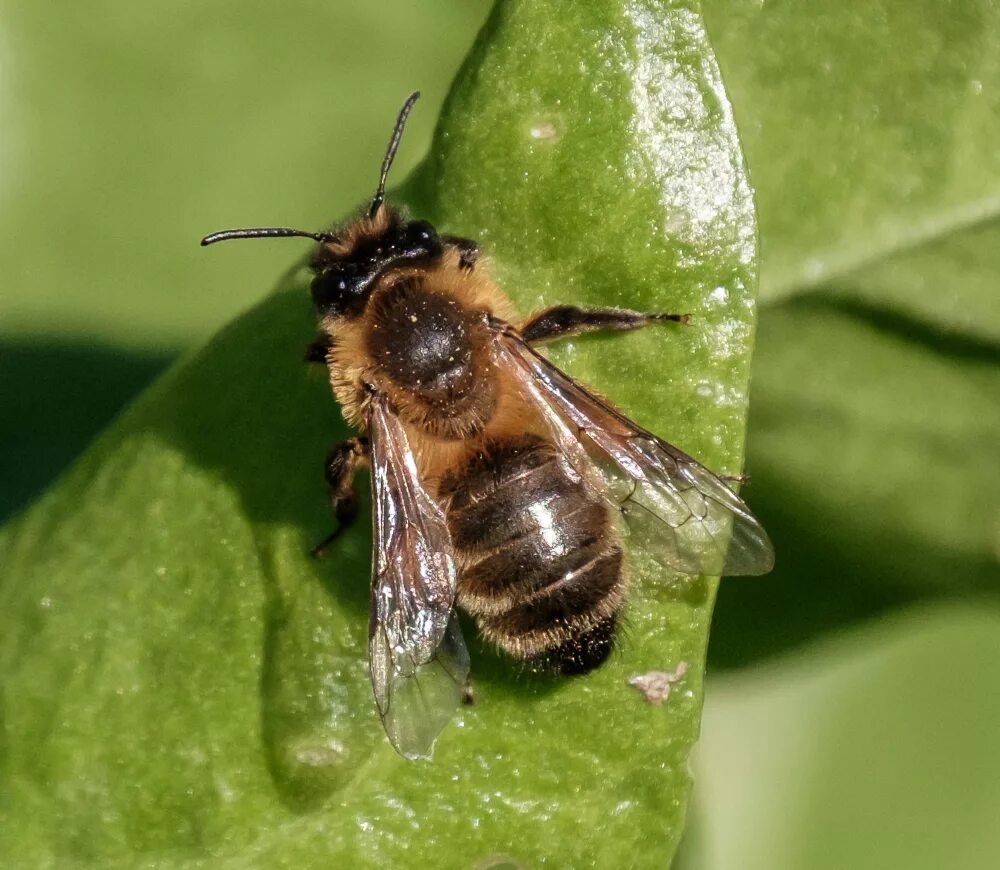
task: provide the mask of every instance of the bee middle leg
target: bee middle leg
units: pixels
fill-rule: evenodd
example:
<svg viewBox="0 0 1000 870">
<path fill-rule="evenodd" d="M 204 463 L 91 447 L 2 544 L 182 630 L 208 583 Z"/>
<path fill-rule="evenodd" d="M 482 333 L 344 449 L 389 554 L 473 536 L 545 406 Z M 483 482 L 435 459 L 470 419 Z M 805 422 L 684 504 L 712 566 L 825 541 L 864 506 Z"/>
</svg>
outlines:
<svg viewBox="0 0 1000 870">
<path fill-rule="evenodd" d="M 604 308 L 589 309 L 565 305 L 561 305 L 542 310 L 529 318 L 521 328 L 522 337 L 529 343 L 538 343 L 601 330 L 624 331 L 633 330 L 658 322 L 675 322 L 686 324 L 690 321 L 690 314 L 644 313 L 624 309 Z"/>
<path fill-rule="evenodd" d="M 463 688 L 462 700 L 462 704 L 468 706 L 475 705 L 476 702 L 474 689 L 470 678 Z"/>
<path fill-rule="evenodd" d="M 330 544 L 352 524 L 357 514 L 357 497 L 353 484 L 354 476 L 360 466 L 367 465 L 369 458 L 369 443 L 367 438 L 355 437 L 333 445 L 328 454 L 325 467 L 325 475 L 331 508 L 337 520 L 337 528 L 310 550 L 310 554 L 315 558 L 321 557 Z"/>
</svg>

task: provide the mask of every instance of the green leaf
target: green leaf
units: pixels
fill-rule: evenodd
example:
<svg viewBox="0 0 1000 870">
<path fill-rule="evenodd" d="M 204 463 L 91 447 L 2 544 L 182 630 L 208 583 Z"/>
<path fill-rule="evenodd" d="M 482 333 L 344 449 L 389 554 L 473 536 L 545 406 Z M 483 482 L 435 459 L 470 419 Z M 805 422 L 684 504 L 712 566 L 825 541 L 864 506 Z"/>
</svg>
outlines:
<svg viewBox="0 0 1000 870">
<path fill-rule="evenodd" d="M 759 427 L 751 443 L 764 473 L 780 474 L 767 497 L 776 509 L 783 499 L 787 517 L 803 508 L 794 521 L 826 541 L 828 547 L 850 549 L 859 561 L 854 577 L 883 575 L 918 587 L 987 588 L 996 582 L 996 522 L 1000 514 L 1000 476 L 996 435 L 1000 430 L 1000 368 L 997 353 L 958 352 L 876 316 L 867 309 L 846 310 L 836 305 L 802 304 L 773 310 L 762 328 L 761 374 L 754 414 Z M 809 378 L 785 378 L 811 362 Z M 802 493 L 808 493 L 808 505 L 801 505 Z"/>
<path fill-rule="evenodd" d="M 996 867 L 1000 846 L 996 817 L 1000 756 L 996 750 L 996 724 L 1000 717 L 1000 667 L 995 653 L 1000 626 L 1000 611 L 994 601 L 974 605 L 938 605 L 909 608 L 884 621 L 821 643 L 803 654 L 751 673 L 713 680 L 705 706 L 704 735 L 698 751 L 694 838 L 679 864 L 686 868 L 811 868 L 817 870 L 885 868 L 986 870 Z"/>
<path fill-rule="evenodd" d="M 521 864 L 664 866 L 680 838 L 688 787 L 687 757 L 698 730 L 703 664 L 714 581 L 676 581 L 632 553 L 632 605 L 620 655 L 587 679 L 549 683 L 531 679 L 479 643 L 472 650 L 478 701 L 441 734 L 433 764 L 405 762 L 389 748 L 375 715 L 365 658 L 370 537 L 361 524 L 319 565 L 304 555 L 329 526 L 319 474 L 326 445 L 346 434 L 322 375 L 308 377 L 299 360 L 313 330 L 303 276 L 298 272 L 275 294 L 169 373 L 106 434 L 63 481 L 0 537 L 0 678 L 3 686 L 0 815 L 6 852 L 24 865 L 86 861 L 167 866 L 484 866 L 499 855 Z M 403 194 L 415 212 L 482 242 L 500 280 L 522 311 L 557 300 L 693 312 L 695 325 L 565 343 L 552 354 L 574 374 L 619 401 L 626 411 L 719 471 L 739 471 L 754 311 L 755 236 L 752 203 L 728 105 L 695 5 L 689 3 L 525 0 L 498 4 L 452 91 L 424 168 Z M 690 669 L 663 707 L 647 705 L 626 682 L 632 674 L 673 668 L 684 661 Z"/>
<path fill-rule="evenodd" d="M 707 0 L 704 12 L 732 98 L 759 202 L 762 258 L 761 299 L 770 302 L 820 288 L 839 276 L 890 256 L 929 244 L 1000 217 L 1000 60 L 995 49 L 1000 33 L 1000 8 L 991 0 L 958 0 L 946 4 L 930 0 L 854 0 L 825 6 L 740 0 Z M 990 307 L 996 320 L 996 294 L 969 291 L 960 298 Z"/>
<path fill-rule="evenodd" d="M 733 669 L 709 681 L 703 738 L 699 746 L 694 830 L 679 862 L 684 868 L 829 867 L 997 867 L 998 770 L 995 650 L 1000 632 L 995 599 L 1000 551 L 1000 301 L 995 286 L 999 267 L 1000 67 L 995 49 L 1000 10 L 991 2 L 847 2 L 829 5 L 706 0 L 706 19 L 733 101 L 760 207 L 763 306 L 754 363 L 747 496 L 773 535 L 779 558 L 774 575 L 754 584 L 723 584 L 716 609 L 710 661 Z M 914 599 L 967 598 L 961 606 Z"/>
<path fill-rule="evenodd" d="M 997 588 L 997 524 L 1000 502 L 996 444 L 1000 443 L 1000 302 L 995 280 L 1000 264 L 1000 151 L 1000 66 L 992 47 L 1000 27 L 1000 11 L 994 3 L 971 0 L 949 3 L 850 2 L 823 9 L 805 5 L 708 0 L 706 17 L 733 100 L 760 206 L 763 315 L 754 368 L 747 497 L 775 538 L 779 568 L 760 585 L 727 585 L 720 597 L 713 655 L 719 663 L 736 664 L 809 639 L 818 633 L 928 595 L 974 593 Z"/>
<path fill-rule="evenodd" d="M 802 302 L 769 309 L 761 322 L 755 359 L 752 422 L 748 446 L 753 484 L 747 495 L 776 539 L 780 560 L 775 574 L 752 586 L 729 584 L 720 597 L 713 642 L 713 662 L 743 666 L 752 658 L 813 639 L 818 633 L 925 596 L 978 594 L 997 588 L 998 519 L 1000 515 L 1000 465 L 997 461 L 1000 426 L 1000 368 L 996 352 L 932 336 L 908 323 L 837 302 Z"/>
</svg>

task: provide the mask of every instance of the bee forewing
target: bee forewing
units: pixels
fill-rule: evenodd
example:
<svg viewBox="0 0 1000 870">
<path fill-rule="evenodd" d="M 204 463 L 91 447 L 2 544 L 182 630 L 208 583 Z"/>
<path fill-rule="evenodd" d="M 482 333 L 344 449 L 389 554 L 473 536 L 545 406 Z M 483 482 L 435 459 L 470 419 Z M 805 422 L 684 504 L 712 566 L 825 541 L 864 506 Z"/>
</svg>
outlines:
<svg viewBox="0 0 1000 870">
<path fill-rule="evenodd" d="M 763 528 L 740 498 L 722 480 L 697 461 L 633 423 L 537 353 L 516 334 L 507 329 L 497 335 L 498 362 L 514 376 L 534 402 L 571 467 L 621 513 L 633 546 L 639 547 L 664 566 L 687 574 L 726 575 L 766 574 L 773 566 L 773 547 Z"/>
<path fill-rule="evenodd" d="M 453 612 L 457 574 L 444 512 L 422 485 L 404 428 L 379 396 L 372 400 L 369 421 L 371 448 L 373 503 L 373 555 L 369 649 L 372 682 L 377 706 L 389 739 L 401 755 L 412 758 L 428 755 L 434 740 L 463 698 L 469 670 L 469 659 Z"/>
<path fill-rule="evenodd" d="M 428 661 L 418 665 L 413 658 L 394 656 L 386 632 L 379 631 L 370 638 L 370 658 L 377 695 L 381 684 L 385 706 L 378 705 L 383 724 L 391 743 L 401 755 L 409 759 L 429 757 L 434 741 L 463 699 L 466 691 L 470 663 L 456 614 L 453 613 L 440 643 Z"/>
</svg>

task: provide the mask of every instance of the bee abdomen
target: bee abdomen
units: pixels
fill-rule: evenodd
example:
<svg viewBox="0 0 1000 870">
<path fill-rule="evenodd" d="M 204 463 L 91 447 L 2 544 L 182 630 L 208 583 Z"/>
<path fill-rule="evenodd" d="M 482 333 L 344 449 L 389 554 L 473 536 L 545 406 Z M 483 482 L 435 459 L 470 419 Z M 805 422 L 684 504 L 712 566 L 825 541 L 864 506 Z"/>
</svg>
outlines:
<svg viewBox="0 0 1000 870">
<path fill-rule="evenodd" d="M 448 521 L 453 543 L 463 553 L 465 565 L 459 579 L 458 602 L 476 618 L 485 637 L 513 656 L 568 674 L 586 672 L 604 662 L 612 648 L 617 615 L 624 603 L 622 552 L 606 506 L 565 468 L 552 444 L 531 435 L 493 444 L 442 483 L 441 493 L 448 501 Z"/>
<path fill-rule="evenodd" d="M 480 615 L 479 622 L 484 635 L 510 654 L 565 674 L 584 673 L 600 665 L 612 651 L 618 611 L 623 606 L 622 557 L 621 548 L 615 547 L 570 573 L 552 572 L 550 584 L 537 593 L 516 603 L 505 612 Z"/>
</svg>

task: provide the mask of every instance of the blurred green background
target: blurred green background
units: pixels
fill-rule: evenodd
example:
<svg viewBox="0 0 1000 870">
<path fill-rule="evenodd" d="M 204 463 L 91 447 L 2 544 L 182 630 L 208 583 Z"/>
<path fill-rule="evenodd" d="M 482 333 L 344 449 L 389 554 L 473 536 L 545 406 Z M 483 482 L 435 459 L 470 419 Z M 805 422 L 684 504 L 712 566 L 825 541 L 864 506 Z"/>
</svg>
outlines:
<svg viewBox="0 0 1000 870">
<path fill-rule="evenodd" d="M 769 579 L 723 582 L 714 625 L 691 829 L 679 862 L 684 868 L 995 867 L 1000 863 L 1000 600 L 1000 81 L 1000 3 L 880 0 L 825 5 L 706 0 L 704 11 L 744 142 L 760 210 L 762 301 L 753 383 L 746 496 L 774 536 L 780 564 Z M 424 151 L 447 86 L 489 8 L 485 1 L 241 4 L 219 0 L 156 6 L 118 1 L 56 6 L 0 1 L 0 436 L 0 517 L 19 510 L 67 465 L 125 402 L 177 357 L 262 297 L 299 253 L 295 242 L 198 248 L 201 234 L 224 226 L 272 223 L 319 228 L 368 195 L 391 120 L 402 96 L 417 86 L 425 93 L 399 161 L 400 179 Z"/>
<path fill-rule="evenodd" d="M 239 312 L 258 301 L 302 250 L 293 243 L 221 246 L 210 254 L 197 246 L 205 232 L 233 225 L 282 224 L 320 228 L 352 208 L 371 191 L 391 123 L 402 97 L 419 86 L 425 95 L 399 159 L 400 179 L 424 153 L 448 85 L 488 10 L 489 3 L 319 3 L 302 0 L 279 5 L 212 2 L 60 4 L 60 9 L 6 0 L 0 6 L 0 258 L 5 271 L 0 300 L 0 518 L 21 506 L 65 466 L 128 398 L 182 351 L 198 345 Z"/>
</svg>

